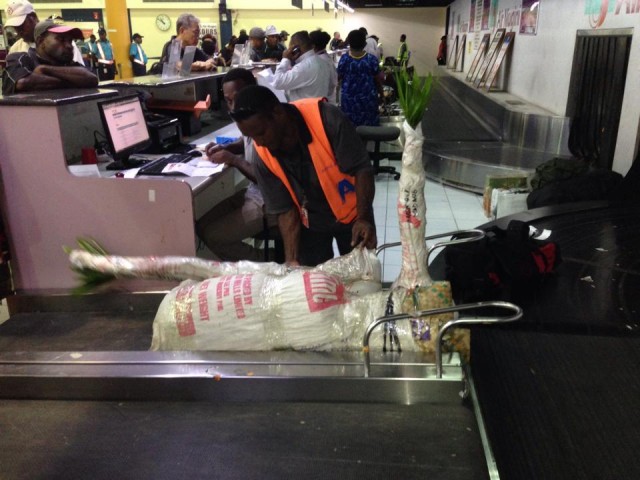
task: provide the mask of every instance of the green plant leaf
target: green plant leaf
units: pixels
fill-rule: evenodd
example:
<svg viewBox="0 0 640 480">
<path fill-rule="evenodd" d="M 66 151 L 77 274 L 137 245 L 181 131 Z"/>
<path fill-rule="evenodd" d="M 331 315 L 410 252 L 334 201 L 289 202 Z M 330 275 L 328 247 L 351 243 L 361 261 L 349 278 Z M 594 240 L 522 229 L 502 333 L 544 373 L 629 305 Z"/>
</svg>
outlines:
<svg viewBox="0 0 640 480">
<path fill-rule="evenodd" d="M 72 290 L 72 294 L 77 295 L 81 295 L 89 293 L 99 286 L 116 278 L 113 274 L 106 274 L 87 268 L 78 268 L 71 265 L 71 269 L 78 274 L 79 285 Z M 75 240 L 79 249 L 95 255 L 108 255 L 108 253 L 97 241 L 92 238 L 86 237 L 80 237 Z M 63 245 L 63 250 L 68 254 L 72 252 L 72 248 Z"/>
<path fill-rule="evenodd" d="M 421 121 L 432 96 L 433 89 L 435 85 L 435 79 L 430 73 L 426 78 L 422 79 L 416 76 L 411 76 L 405 69 L 394 73 L 397 88 L 397 92 L 400 106 L 404 113 L 405 119 L 410 126 L 415 129 Z"/>
</svg>

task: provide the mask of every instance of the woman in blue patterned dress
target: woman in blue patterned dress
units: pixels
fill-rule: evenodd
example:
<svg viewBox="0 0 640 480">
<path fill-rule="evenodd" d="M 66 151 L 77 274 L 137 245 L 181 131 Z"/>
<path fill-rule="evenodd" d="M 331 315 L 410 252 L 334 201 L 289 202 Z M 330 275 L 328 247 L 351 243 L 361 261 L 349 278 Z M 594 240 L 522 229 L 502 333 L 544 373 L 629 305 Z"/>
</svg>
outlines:
<svg viewBox="0 0 640 480">
<path fill-rule="evenodd" d="M 350 48 L 348 54 L 341 56 L 337 69 L 341 88 L 340 101 L 342 110 L 355 126 L 364 125 L 374 126 L 379 124 L 378 98 L 381 98 L 382 86 L 378 61 L 374 56 L 363 51 L 366 44 L 366 36 L 361 30 L 353 30 L 348 34 L 347 41 Z"/>
</svg>

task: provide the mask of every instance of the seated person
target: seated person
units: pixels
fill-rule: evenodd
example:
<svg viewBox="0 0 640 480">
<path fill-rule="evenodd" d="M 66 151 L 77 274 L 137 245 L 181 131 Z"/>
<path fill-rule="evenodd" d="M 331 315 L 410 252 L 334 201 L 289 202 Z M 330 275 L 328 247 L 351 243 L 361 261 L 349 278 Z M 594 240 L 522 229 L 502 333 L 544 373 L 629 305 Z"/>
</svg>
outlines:
<svg viewBox="0 0 640 480">
<path fill-rule="evenodd" d="M 254 261 L 263 261 L 264 252 L 242 241 L 261 233 L 264 228 L 263 198 L 256 184 L 255 171 L 256 154 L 251 139 L 244 137 L 232 143 L 222 145 L 211 143 L 205 149 L 210 161 L 236 168 L 252 182 L 247 189 L 241 190 L 213 208 L 197 223 L 197 234 L 218 260 L 229 261 L 249 260 Z M 257 84 L 251 71 L 240 68 L 235 68 L 226 73 L 222 80 L 224 98 L 229 109 L 233 109 L 236 94 L 245 87 Z"/>
<path fill-rule="evenodd" d="M 217 40 L 212 34 L 207 34 L 202 37 L 201 48 L 209 57 L 213 59 L 215 66 L 226 66 L 226 62 L 224 58 L 219 54 L 217 46 Z"/>
<path fill-rule="evenodd" d="M 181 44 L 181 57 L 183 56 L 185 47 L 190 46 L 197 46 L 200 36 L 200 20 L 192 14 L 186 13 L 182 13 L 178 18 L 176 22 L 176 27 L 177 33 L 176 38 Z M 191 69 L 192 72 L 199 71 L 209 71 L 214 70 L 216 66 L 214 60 L 207 55 L 202 49 L 196 48 L 194 59 Z M 162 73 L 162 64 L 168 62 L 169 50 L 171 40 L 164 45 L 162 52 L 159 69 Z"/>
<path fill-rule="evenodd" d="M 30 91 L 80 87 L 96 87 L 98 83 L 98 78 L 81 64 L 73 61 L 74 52 L 72 44 L 74 39 L 82 39 L 82 33 L 80 29 L 54 23 L 50 20 L 46 20 L 37 24 L 34 30 L 35 48 L 30 48 L 28 52 L 11 53 L 7 58 L 7 63 L 3 76 L 2 89 L 4 95 Z"/>
<path fill-rule="evenodd" d="M 270 25 L 265 29 L 266 41 L 266 45 L 264 59 L 273 59 L 279 61 L 282 59 L 282 55 L 286 48 L 280 41 L 280 34 L 274 25 Z"/>
<path fill-rule="evenodd" d="M 249 40 L 251 48 L 250 60 L 254 62 L 260 62 L 264 60 L 266 55 L 265 31 L 259 27 L 255 27 L 250 30 L 249 35 Z"/>
</svg>

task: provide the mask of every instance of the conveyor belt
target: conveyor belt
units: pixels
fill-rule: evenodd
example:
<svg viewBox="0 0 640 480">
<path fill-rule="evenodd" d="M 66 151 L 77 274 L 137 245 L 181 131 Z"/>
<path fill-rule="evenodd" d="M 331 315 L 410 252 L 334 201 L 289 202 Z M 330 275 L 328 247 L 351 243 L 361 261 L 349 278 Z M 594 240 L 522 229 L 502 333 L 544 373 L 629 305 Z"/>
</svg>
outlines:
<svg viewBox="0 0 640 480">
<path fill-rule="evenodd" d="M 0 476 L 2 480 L 33 479 L 133 479 L 137 480 L 190 479 L 357 479 L 416 479 L 479 480 L 488 478 L 473 412 L 461 405 L 421 405 L 407 406 L 380 404 L 252 403 L 248 404 L 133 402 L 21 401 L 0 401 Z"/>
<path fill-rule="evenodd" d="M 640 418 L 637 414 L 640 404 L 640 338 L 601 337 L 530 332 L 474 329 L 472 333 L 472 369 L 481 408 L 487 424 L 487 430 L 502 480 L 541 479 L 640 479 L 640 461 L 637 450 L 640 443 Z"/>
</svg>

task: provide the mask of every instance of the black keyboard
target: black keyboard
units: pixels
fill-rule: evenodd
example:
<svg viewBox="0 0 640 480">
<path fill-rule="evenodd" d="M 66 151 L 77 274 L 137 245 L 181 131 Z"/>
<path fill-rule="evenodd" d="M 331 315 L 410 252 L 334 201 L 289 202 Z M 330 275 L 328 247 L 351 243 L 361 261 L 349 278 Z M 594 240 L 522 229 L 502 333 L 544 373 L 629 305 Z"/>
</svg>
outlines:
<svg viewBox="0 0 640 480">
<path fill-rule="evenodd" d="M 173 154 L 166 157 L 163 157 L 152 161 L 142 166 L 138 172 L 138 175 L 163 175 L 162 170 L 170 163 L 187 163 L 195 157 L 187 154 Z"/>
</svg>

